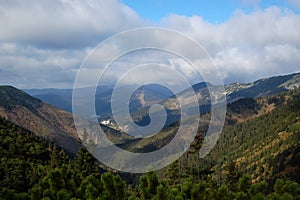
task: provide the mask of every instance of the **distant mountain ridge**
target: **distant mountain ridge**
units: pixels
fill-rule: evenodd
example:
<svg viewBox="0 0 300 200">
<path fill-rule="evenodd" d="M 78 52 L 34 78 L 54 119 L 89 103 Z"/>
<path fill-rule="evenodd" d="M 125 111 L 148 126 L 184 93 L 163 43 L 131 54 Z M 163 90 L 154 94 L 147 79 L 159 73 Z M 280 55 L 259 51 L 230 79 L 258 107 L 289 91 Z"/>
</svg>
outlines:
<svg viewBox="0 0 300 200">
<path fill-rule="evenodd" d="M 25 89 L 24 91 L 32 96 L 37 98 L 56 107 L 64 110 L 70 112 L 72 112 L 72 97 L 73 89 L 60 89 L 50 88 L 46 88 L 44 89 Z M 100 96 L 108 92 L 112 89 L 110 86 L 100 86 L 102 87 L 98 87 L 96 91 L 96 95 Z M 85 93 L 91 89 L 93 89 L 89 87 L 86 88 L 78 89 Z"/>
<path fill-rule="evenodd" d="M 247 98 L 253 98 L 264 97 L 268 96 L 293 89 L 300 88 L 300 73 L 295 73 L 287 75 L 271 77 L 258 80 L 252 83 L 243 84 L 241 83 L 234 83 L 224 86 L 225 93 L 216 92 L 212 94 L 217 103 L 219 98 L 220 99 L 226 95 L 227 103 L 235 102 L 240 99 Z M 167 111 L 168 117 L 166 123 L 168 125 L 172 124 L 180 119 L 180 105 L 177 100 L 177 98 L 182 98 L 188 106 L 190 98 L 192 102 L 194 93 L 191 93 L 190 90 L 185 90 L 172 96 L 168 99 L 160 103 Z M 211 106 L 211 98 L 209 90 L 210 89 L 218 91 L 218 86 L 215 86 L 209 83 L 201 82 L 192 86 L 198 99 L 200 112 L 202 113 L 210 112 Z M 134 120 L 139 124 L 148 124 L 150 120 L 148 113 L 148 108 L 144 108 L 132 114 Z"/>
<path fill-rule="evenodd" d="M 230 84 L 225 86 L 226 93 L 228 102 L 229 101 L 233 101 L 240 98 L 247 98 L 252 97 L 250 98 L 262 97 L 274 94 L 281 92 L 300 88 L 300 73 L 296 73 L 292 74 L 279 76 L 276 76 L 268 78 L 261 79 L 256 81 L 252 83 L 245 84 L 237 83 Z"/>
<path fill-rule="evenodd" d="M 261 79 L 251 83 L 233 83 L 224 86 L 228 102 L 232 102 L 242 98 L 253 98 L 266 96 L 293 89 L 300 87 L 300 73 L 293 73 L 295 74 L 284 75 Z M 185 91 L 183 91 L 178 94 L 174 94 L 167 89 L 156 84 L 149 84 L 151 85 L 146 85 L 139 88 L 135 91 L 131 100 L 130 109 L 133 112 L 145 107 L 150 106 L 156 103 L 163 103 L 168 104 L 168 99 L 172 102 L 176 95 L 185 95 Z M 31 95 L 59 108 L 72 113 L 72 89 L 28 89 L 24 91 Z M 95 97 L 96 101 L 95 104 L 97 113 L 105 118 L 111 116 L 110 105 L 111 96 L 113 91 L 113 86 L 102 86 L 97 88 Z M 192 86 L 196 93 L 197 94 L 201 95 L 201 100 L 200 104 L 209 104 L 209 93 L 206 87 L 214 87 L 209 83 L 200 82 Z M 84 92 L 84 90 L 89 91 L 89 87 L 80 89 Z M 141 101 L 141 95 L 146 98 L 145 101 Z M 205 103 L 202 101 L 206 99 Z"/>
<path fill-rule="evenodd" d="M 137 124 L 144 126 L 150 123 L 150 119 L 148 113 L 150 107 L 155 104 L 161 104 L 167 111 L 168 116 L 166 126 L 172 124 L 180 119 L 180 106 L 177 100 L 178 97 L 182 97 L 188 103 L 189 99 L 192 97 L 188 90 L 184 90 L 175 95 L 169 90 L 156 84 L 150 84 L 138 88 L 132 95 L 129 104 L 129 109 L 132 117 Z M 224 86 L 227 103 L 233 102 L 243 98 L 252 98 L 263 97 L 298 88 L 300 87 L 300 73 L 296 73 L 292 74 L 284 75 L 260 79 L 251 83 L 233 83 Z M 71 112 L 72 110 L 72 89 L 33 89 L 25 91 L 37 98 L 66 111 Z M 111 102 L 112 95 L 114 88 L 111 86 L 102 86 L 97 88 L 95 98 L 95 103 L 96 113 L 100 121 L 108 119 L 112 119 Z M 203 113 L 209 112 L 211 108 L 210 95 L 208 88 L 218 87 L 208 83 L 200 82 L 192 86 L 192 87 L 198 97 L 200 112 Z M 81 88 L 83 94 L 85 94 L 89 93 L 91 88 Z M 224 94 L 217 93 L 213 94 L 215 99 L 219 99 Z M 86 115 L 83 110 L 82 115 L 85 117 L 93 117 Z M 126 93 L 126 86 L 122 92 Z M 83 95 L 82 99 L 83 104 L 85 96 Z M 114 124 L 112 128 L 117 128 Z"/>
<path fill-rule="evenodd" d="M 139 87 L 134 93 L 131 98 L 129 106 L 130 106 L 130 111 L 134 112 L 144 107 L 157 103 L 161 102 L 169 98 L 173 93 L 168 89 L 157 84 L 150 84 Z M 73 89 L 52 89 L 25 89 L 24 91 L 36 98 L 40 99 L 45 102 L 64 110 L 72 113 L 72 95 Z M 95 97 L 95 106 L 97 115 L 99 115 L 101 119 L 105 119 L 111 116 L 112 114 L 110 107 L 111 107 L 111 98 L 114 88 L 111 86 L 98 86 L 96 90 Z M 91 91 L 92 87 L 83 88 L 77 89 L 83 94 L 81 98 L 83 103 L 85 102 L 85 94 L 93 93 L 95 91 Z M 128 88 L 125 86 L 122 88 L 125 93 Z M 86 117 L 92 117 L 90 116 L 83 116 Z"/>
</svg>

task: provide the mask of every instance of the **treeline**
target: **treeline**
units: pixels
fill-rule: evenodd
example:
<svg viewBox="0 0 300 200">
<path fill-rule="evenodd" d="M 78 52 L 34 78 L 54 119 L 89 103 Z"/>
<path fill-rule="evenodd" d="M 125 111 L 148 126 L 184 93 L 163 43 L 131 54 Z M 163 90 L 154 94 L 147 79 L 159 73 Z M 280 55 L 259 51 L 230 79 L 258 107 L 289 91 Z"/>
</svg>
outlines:
<svg viewBox="0 0 300 200">
<path fill-rule="evenodd" d="M 199 159 L 198 153 L 201 146 L 202 137 L 196 138 L 189 151 L 183 155 L 180 159 L 168 168 L 174 171 L 174 177 L 179 180 L 185 180 L 188 176 L 200 181 L 203 180 L 207 181 L 212 180 L 216 183 L 221 184 L 229 184 L 230 180 L 230 171 L 234 170 L 237 175 L 235 181 L 236 183 L 239 177 L 245 174 L 249 174 L 255 183 L 265 180 L 273 185 L 278 178 L 289 179 L 300 183 L 300 90 L 296 90 L 290 92 L 277 95 L 262 99 L 245 99 L 229 105 L 229 112 L 233 115 L 237 113 L 250 113 L 251 108 L 258 108 L 263 109 L 275 106 L 272 110 L 266 110 L 266 114 L 262 114 L 248 119 L 243 122 L 233 124 L 225 127 L 216 145 L 208 155 L 203 159 Z M 162 173 L 160 171 L 159 175 L 165 177 L 166 172 Z"/>
<path fill-rule="evenodd" d="M 300 199 L 300 188 L 299 184 L 300 178 L 299 164 L 300 154 L 300 90 L 268 99 L 268 104 L 276 104 L 278 107 L 267 114 L 247 121 L 226 127 L 216 147 L 205 159 L 199 159 L 198 153 L 203 137 L 198 135 L 190 150 L 170 166 L 157 172 L 140 175 L 136 184 L 129 184 L 129 178 L 134 179 L 138 176 L 120 174 L 104 171 L 92 155 L 84 147 L 75 155 L 70 155 L 63 150 L 28 131 L 0 118 L 0 199 L 45 199 L 108 199 L 154 200 L 169 199 L 244 199 Z M 250 99 L 238 101 L 238 111 L 242 113 L 253 108 L 257 108 L 257 103 Z M 237 108 L 231 107 L 232 112 Z"/>
<path fill-rule="evenodd" d="M 300 90 L 296 90 L 291 92 L 282 94 L 267 98 L 266 101 L 268 105 L 264 105 L 267 107 L 272 104 L 277 108 L 266 112 L 265 114 L 247 121 L 225 128 L 213 151 L 204 159 L 216 161 L 212 164 L 221 170 L 216 169 L 216 173 L 219 173 L 226 178 L 226 173 L 222 173 L 231 162 L 235 163 L 240 174 L 246 173 L 251 174 L 252 178 L 258 181 L 263 179 L 267 179 L 271 181 L 275 178 L 282 177 L 286 177 L 294 180 L 300 182 L 300 108 Z"/>
<path fill-rule="evenodd" d="M 126 199 L 195 199 L 283 199 L 300 199 L 300 187 L 298 183 L 288 180 L 277 179 L 274 186 L 270 186 L 266 181 L 262 181 L 255 184 L 251 184 L 251 178 L 248 174 L 241 177 L 232 176 L 232 180 L 219 185 L 206 177 L 206 181 L 200 179 L 196 179 L 191 176 L 183 179 L 177 177 L 178 173 L 174 168 L 175 164 L 171 165 L 168 169 L 166 180 L 159 180 L 156 173 L 148 173 L 140 177 L 138 185 L 132 185 L 128 184 L 118 175 L 111 172 L 105 172 L 100 169 L 98 164 L 94 158 L 83 148 L 72 158 L 62 150 L 27 131 L 0 118 L 0 151 L 1 155 L 0 170 L 0 199 L 10 200 L 23 199 L 55 199 L 59 200 L 78 199 L 113 199 L 117 200 Z"/>
</svg>

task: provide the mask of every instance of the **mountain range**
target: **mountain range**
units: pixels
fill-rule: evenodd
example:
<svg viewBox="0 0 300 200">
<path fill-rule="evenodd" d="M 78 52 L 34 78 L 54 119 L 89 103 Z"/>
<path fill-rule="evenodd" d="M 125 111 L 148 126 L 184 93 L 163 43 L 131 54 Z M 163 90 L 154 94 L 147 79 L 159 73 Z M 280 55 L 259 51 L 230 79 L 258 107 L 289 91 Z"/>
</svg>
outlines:
<svg viewBox="0 0 300 200">
<path fill-rule="evenodd" d="M 206 108 L 205 112 L 201 113 L 201 120 L 196 138 L 185 154 L 176 162 L 171 165 L 170 169 L 179 169 L 176 180 L 184 180 L 189 176 L 201 178 L 209 175 L 210 179 L 219 182 L 225 181 L 234 169 L 239 173 L 250 173 L 252 181 L 258 182 L 267 178 L 271 182 L 278 178 L 285 177 L 300 182 L 300 150 L 299 146 L 300 120 L 299 106 L 300 94 L 300 73 L 262 79 L 249 84 L 230 84 L 225 86 L 227 101 L 227 113 L 223 132 L 217 144 L 207 157 L 200 159 L 198 153 L 210 120 L 210 105 L 208 87 L 216 87 L 208 83 L 198 83 L 192 87 L 198 96 L 200 109 Z M 62 110 L 11 86 L 0 86 L 0 117 L 12 124 L 27 130 L 51 143 L 56 144 L 74 156 L 81 146 L 82 137 L 78 135 L 73 119 L 73 115 L 66 111 Z M 115 124 L 100 125 L 110 140 L 119 147 L 128 151 L 145 153 L 154 151 L 163 147 L 170 142 L 175 135 L 180 123 L 174 117 L 178 111 L 175 97 L 182 96 L 189 100 L 189 93 L 184 90 L 178 94 L 174 94 L 166 89 L 152 85 L 148 87 L 141 87 L 131 96 L 134 107 L 132 115 L 138 123 L 147 118 L 147 109 L 154 103 L 159 103 L 164 106 L 171 117 L 167 124 L 159 133 L 147 138 L 136 138 L 121 131 Z M 63 97 L 71 94 L 69 90 L 48 89 L 35 91 L 37 95 L 44 95 L 50 91 Z M 100 92 L 96 94 L 103 99 L 111 97 L 111 89 L 105 88 Z M 160 174 L 165 174 L 169 169 L 161 169 Z M 87 134 L 88 140 L 93 138 Z M 108 156 L 113 158 L 114 154 Z"/>
<path fill-rule="evenodd" d="M 163 101 L 169 98 L 173 93 L 166 88 L 156 84 L 150 84 L 137 88 L 133 94 L 130 100 L 130 111 L 134 112 L 141 108 Z M 32 96 L 57 107 L 68 112 L 72 112 L 72 95 L 73 89 L 25 89 L 24 91 Z M 99 115 L 100 119 L 104 119 L 109 118 L 112 114 L 110 107 L 111 105 L 111 99 L 113 91 L 113 86 L 98 86 L 95 91 L 90 91 L 94 89 L 90 87 L 77 89 L 82 96 L 80 97 L 83 105 L 86 97 L 85 95 L 90 93 L 95 94 L 95 106 L 97 115 Z M 123 92 L 127 90 L 126 85 L 122 88 Z M 92 117 L 90 116 L 83 116 L 86 117 Z"/>
<path fill-rule="evenodd" d="M 243 98 L 256 98 L 269 96 L 273 94 L 277 94 L 281 92 L 288 91 L 294 89 L 300 88 L 300 73 L 296 73 L 283 76 L 279 76 L 261 79 L 254 82 L 245 84 L 237 83 L 229 84 L 224 86 L 225 94 L 221 94 L 218 92 L 212 94 L 216 102 L 220 99 L 225 95 L 228 103 L 236 101 Z M 189 91 L 191 90 L 185 90 L 177 94 L 172 96 L 168 99 L 164 101 L 159 103 L 166 109 L 167 114 L 166 127 L 180 119 L 180 105 L 177 100 L 177 98 L 182 98 L 187 106 L 189 105 L 189 101 L 191 101 L 193 96 L 196 95 L 198 99 L 199 109 L 201 114 L 203 114 L 210 111 L 211 107 L 211 97 L 208 89 L 218 91 L 218 86 L 215 86 L 209 83 L 205 83 L 201 82 L 192 86 L 195 92 L 194 94 Z M 149 124 L 150 120 L 148 113 L 150 107 L 144 107 L 133 113 L 132 114 L 133 119 L 139 124 L 145 125 Z"/>
<path fill-rule="evenodd" d="M 24 90 L 33 96 L 11 86 L 0 86 L 0 116 L 5 118 L 20 126 L 25 128 L 54 142 L 68 150 L 74 153 L 79 146 L 79 137 L 76 132 L 72 114 L 66 111 L 71 107 L 72 99 L 72 91 L 68 89 L 38 89 Z M 169 126 L 177 122 L 180 117 L 180 108 L 176 99 L 178 96 L 184 97 L 187 102 L 190 94 L 184 90 L 178 94 L 174 94 L 168 89 L 155 84 L 139 87 L 133 94 L 130 102 L 133 120 L 140 125 L 147 125 L 150 119 L 148 115 L 148 111 L 151 105 L 159 103 L 166 108 L 168 116 L 165 129 L 172 132 Z M 300 73 L 295 74 L 266 78 L 247 84 L 236 83 L 225 85 L 225 89 L 228 103 L 233 102 L 245 98 L 255 98 L 268 96 L 300 87 Z M 96 96 L 96 107 L 101 104 L 97 112 L 105 111 L 104 118 L 109 118 L 110 108 L 110 100 L 113 90 L 111 87 L 107 86 L 97 87 Z M 208 87 L 215 87 L 208 83 L 199 83 L 192 86 L 199 99 L 199 104 L 202 114 L 210 111 L 210 101 Z M 121 143 L 129 140 L 131 144 L 140 141 L 132 138 L 124 133 L 122 133 L 122 139 L 118 139 L 116 136 L 119 129 L 114 123 L 103 125 L 109 133 L 113 133 L 109 136 L 117 143 Z M 82 92 L 88 92 L 89 88 L 81 88 Z M 46 103 L 35 97 L 41 97 L 41 99 L 47 100 Z M 56 107 L 65 108 L 65 110 L 60 109 Z M 125 146 L 130 146 L 128 142 Z M 170 137 L 167 133 L 166 137 Z M 53 103 L 53 106 L 48 103 Z"/>
<path fill-rule="evenodd" d="M 136 89 L 132 95 L 129 102 L 129 110 L 134 121 L 139 125 L 145 126 L 150 123 L 150 119 L 148 113 L 151 106 L 155 104 L 161 104 L 167 110 L 167 116 L 166 127 L 180 119 L 180 106 L 177 100 L 180 96 L 185 99 L 185 102 L 189 101 L 192 94 L 188 94 L 188 90 L 184 90 L 177 94 L 172 93 L 169 89 L 156 84 L 149 84 Z M 234 83 L 223 86 L 224 87 L 228 104 L 242 98 L 253 98 L 262 97 L 293 89 L 300 87 L 300 73 L 296 73 L 294 74 L 284 75 L 261 79 L 251 83 Z M 45 102 L 68 112 L 72 112 L 72 89 L 29 89 L 24 91 L 33 96 Z M 113 121 L 111 107 L 111 99 L 114 88 L 111 86 L 100 86 L 96 88 L 95 97 L 95 105 L 96 113 L 100 121 L 110 119 L 112 123 Z M 201 82 L 192 86 L 199 101 L 199 108 L 201 113 L 209 112 L 211 107 L 210 96 L 208 88 L 212 88 L 217 87 L 207 83 Z M 83 105 L 85 101 L 85 94 L 90 93 L 91 88 L 81 88 L 82 97 L 81 101 Z M 82 111 L 82 116 L 89 118 L 92 117 Z M 224 94 L 217 94 L 213 97 L 217 99 Z M 114 128 L 119 128 L 113 123 L 109 125 Z M 127 89 L 125 85 L 121 90 L 126 91 Z"/>
</svg>

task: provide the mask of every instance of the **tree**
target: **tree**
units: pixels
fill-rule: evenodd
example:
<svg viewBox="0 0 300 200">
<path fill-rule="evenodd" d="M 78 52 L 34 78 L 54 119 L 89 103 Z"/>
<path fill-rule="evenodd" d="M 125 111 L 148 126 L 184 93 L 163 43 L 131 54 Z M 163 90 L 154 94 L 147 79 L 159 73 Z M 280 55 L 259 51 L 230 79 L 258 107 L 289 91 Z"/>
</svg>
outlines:
<svg viewBox="0 0 300 200">
<path fill-rule="evenodd" d="M 166 190 L 162 184 L 161 183 L 158 187 L 157 185 L 156 198 L 157 200 L 166 199 Z"/>
<path fill-rule="evenodd" d="M 59 190 L 56 194 L 56 196 L 57 200 L 70 200 L 71 199 L 71 195 L 67 190 L 63 189 Z"/>
<path fill-rule="evenodd" d="M 113 174 L 112 176 L 111 172 L 107 172 L 107 173 L 102 174 L 101 179 L 102 185 L 103 183 L 103 191 L 105 198 L 110 199 L 116 199 L 116 194 L 113 178 Z"/>
<path fill-rule="evenodd" d="M 141 194 L 142 199 L 144 199 L 145 200 L 150 198 L 150 194 L 148 186 L 148 181 L 146 176 L 141 176 L 140 179 L 139 190 Z"/>
<path fill-rule="evenodd" d="M 74 162 L 74 167 L 76 171 L 80 172 L 83 176 L 84 177 L 88 176 L 89 174 L 97 172 L 98 167 L 96 163 L 96 159 L 87 151 L 85 147 L 81 147 L 79 151 L 77 153 Z"/>
<path fill-rule="evenodd" d="M 178 188 L 174 187 L 170 189 L 167 191 L 167 199 L 182 200 L 184 199 L 182 194 L 179 190 Z"/>
<path fill-rule="evenodd" d="M 260 193 L 256 193 L 258 194 L 254 194 L 256 195 L 250 199 L 252 200 L 267 200 L 267 198 L 264 194 Z"/>
<path fill-rule="evenodd" d="M 157 176 L 155 172 L 149 172 L 146 174 L 148 185 L 148 186 L 150 194 L 154 195 L 155 193 L 156 195 L 156 188 L 159 184 Z"/>
<path fill-rule="evenodd" d="M 172 164 L 168 166 L 167 171 L 167 181 L 171 184 L 175 184 L 179 182 L 180 175 L 179 170 L 179 162 L 178 160 L 172 163 Z"/>
<path fill-rule="evenodd" d="M 285 183 L 284 182 L 282 179 L 278 179 L 275 181 L 274 188 L 274 189 L 276 193 L 281 195 L 282 194 L 284 193 L 284 187 L 283 187 Z"/>
<path fill-rule="evenodd" d="M 116 199 L 116 200 L 120 200 L 125 199 L 125 183 L 121 178 L 121 177 L 117 175 L 113 177 L 113 181 L 116 194 L 115 193 Z"/>
<path fill-rule="evenodd" d="M 234 162 L 230 162 L 227 167 L 228 173 L 227 179 L 228 185 L 231 190 L 235 190 L 236 189 L 236 185 L 239 179 L 239 175 L 238 171 L 236 167 L 236 163 Z"/>
<path fill-rule="evenodd" d="M 218 200 L 231 200 L 232 198 L 228 189 L 226 185 L 221 185 L 223 186 L 219 187 L 215 195 L 215 199 Z"/>
<path fill-rule="evenodd" d="M 243 175 L 239 180 L 238 185 L 238 191 L 239 191 L 243 192 L 247 194 L 249 189 L 251 185 L 251 177 L 247 174 Z"/>
<path fill-rule="evenodd" d="M 204 199 L 205 195 L 206 195 L 205 192 L 207 187 L 205 183 L 204 182 L 200 182 L 200 183 L 194 185 L 193 189 L 191 191 L 191 199 L 193 200 Z"/>
<path fill-rule="evenodd" d="M 268 193 L 267 192 L 268 187 L 268 183 L 264 180 L 262 181 L 259 182 L 259 183 L 251 185 L 249 190 L 252 197 L 253 196 L 254 196 L 259 193 L 264 194 Z"/>
<path fill-rule="evenodd" d="M 285 184 L 283 189 L 288 193 L 294 196 L 295 197 L 299 195 L 300 197 L 300 187 L 298 183 L 288 180 L 287 180 Z"/>
</svg>

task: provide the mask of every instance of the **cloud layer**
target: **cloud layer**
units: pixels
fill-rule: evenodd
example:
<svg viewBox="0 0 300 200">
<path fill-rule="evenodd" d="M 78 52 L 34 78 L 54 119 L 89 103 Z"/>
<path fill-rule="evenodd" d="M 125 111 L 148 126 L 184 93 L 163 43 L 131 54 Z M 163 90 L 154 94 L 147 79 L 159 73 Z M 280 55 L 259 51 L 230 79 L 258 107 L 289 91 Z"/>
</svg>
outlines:
<svg viewBox="0 0 300 200">
<path fill-rule="evenodd" d="M 128 7 L 115 0 L 89 0 L 85 1 L 75 0 L 71 1 L 65 0 L 42 1 L 34 0 L 24 1 L 20 0 L 4 1 L 0 0 L 0 25 L 1 29 L 0 34 L 0 84 L 11 84 L 21 88 L 42 87 L 72 87 L 76 72 L 88 51 L 109 36 L 124 30 L 140 26 L 144 24 L 134 11 Z"/>
<path fill-rule="evenodd" d="M 120 31 L 138 26 L 142 23 L 136 13 L 128 7 L 115 0 L 105 1 L 89 0 L 85 1 L 75 0 L 71 1 L 65 0 L 55 0 L 51 1 L 43 0 L 39 1 L 35 0 L 24 1 L 20 0 L 15 0 L 11 1 L 1 1 L 0 10 L 1 15 L 0 22 L 2 29 L 0 33 L 0 41 L 15 42 L 45 47 L 70 48 L 74 48 L 84 47 L 88 45 L 95 45 L 100 41 L 112 34 Z"/>
<path fill-rule="evenodd" d="M 199 16 L 189 17 L 173 15 L 164 19 L 164 23 L 169 27 L 180 30 L 194 38 L 207 49 L 222 72 L 223 76 L 228 82 L 233 81 L 252 81 L 257 78 L 286 73 L 292 73 L 300 70 L 299 61 L 300 49 L 300 38 L 299 34 L 300 28 L 300 16 L 295 14 L 288 10 L 282 10 L 276 6 L 271 8 L 256 11 L 250 14 L 246 14 L 241 11 L 237 11 L 227 22 L 220 24 L 210 24 L 206 22 Z"/>
<path fill-rule="evenodd" d="M 21 0 L 7 1 L 0 0 L 0 54 L 0 84 L 11 84 L 22 88 L 65 87 L 72 87 L 75 75 L 80 65 L 89 51 L 99 43 L 111 35 L 127 29 L 154 25 L 143 20 L 130 8 L 115 0 L 105 1 L 98 1 L 94 0 L 82 1 L 77 0 L 71 1 L 64 0 L 42 1 L 29 0 L 25 2 Z M 240 10 L 236 11 L 228 21 L 220 24 L 212 24 L 207 22 L 200 16 L 187 17 L 174 14 L 165 17 L 157 26 L 174 29 L 191 37 L 205 48 L 219 68 L 226 82 L 232 82 L 236 81 L 247 82 L 274 75 L 285 74 L 300 71 L 300 35 L 300 15 L 284 8 L 272 7 L 263 10 L 257 10 L 247 14 Z M 140 43 L 151 40 L 157 40 L 159 36 L 145 36 L 141 35 L 130 41 L 132 43 Z M 181 46 L 184 50 L 193 54 L 193 49 L 183 46 L 179 41 L 175 41 L 170 44 L 166 44 L 166 47 Z M 173 63 L 181 70 L 187 68 L 183 63 L 180 67 L 181 61 L 175 59 Z M 199 60 L 199 68 L 210 69 L 206 62 Z M 143 54 L 126 60 L 128 62 L 137 62 L 133 59 L 142 60 Z M 187 71 L 191 77 L 191 72 Z"/>
</svg>

